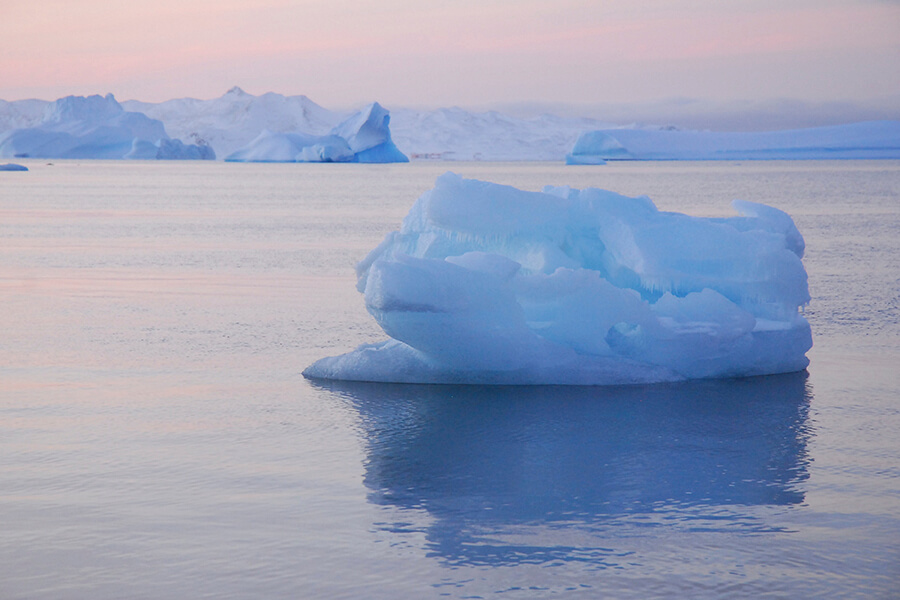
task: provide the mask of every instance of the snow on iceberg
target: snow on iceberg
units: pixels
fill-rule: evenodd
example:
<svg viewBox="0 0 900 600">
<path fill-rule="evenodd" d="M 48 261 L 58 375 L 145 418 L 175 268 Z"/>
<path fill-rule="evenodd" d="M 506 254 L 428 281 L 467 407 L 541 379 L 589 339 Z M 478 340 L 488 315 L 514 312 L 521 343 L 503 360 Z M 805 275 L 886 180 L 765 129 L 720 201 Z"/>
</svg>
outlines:
<svg viewBox="0 0 900 600">
<path fill-rule="evenodd" d="M 547 188 L 541 193 L 463 178 L 448 172 L 415 203 L 398 232 L 393 232 L 357 266 L 358 290 L 364 293 L 367 310 L 392 339 L 339 356 L 320 359 L 304 371 L 305 377 L 379 382 L 608 385 L 759 375 L 798 371 L 809 365 L 805 353 L 812 347 L 811 330 L 799 310 L 810 301 L 803 262 L 804 242 L 789 215 L 777 209 L 743 200 L 732 203 L 741 216 L 717 220 L 659 211 L 647 197 L 631 198 L 599 189 Z"/>
<path fill-rule="evenodd" d="M 110 93 L 105 96 L 96 95 L 87 97 L 69 96 L 48 104 L 39 123 L 32 127 L 13 129 L 0 135 L 0 157 L 111 159 L 134 158 L 196 158 L 211 159 L 215 157 L 211 148 L 185 145 L 169 138 L 162 123 L 143 114 L 125 111 Z"/>
<path fill-rule="evenodd" d="M 374 102 L 332 129 L 331 134 L 322 136 L 302 133 L 283 133 L 264 131 L 250 143 L 227 156 L 225 160 L 233 162 L 344 162 L 383 163 L 406 162 L 410 160 L 392 143 L 389 125 L 389 112 Z"/>
<path fill-rule="evenodd" d="M 722 132 L 637 129 L 612 129 L 584 132 L 566 159 L 566 164 L 600 164 L 606 160 L 734 160 L 815 159 L 873 159 L 900 158 L 900 121 L 874 121 L 846 125 L 768 132 L 749 132 L 727 133 Z"/>
</svg>

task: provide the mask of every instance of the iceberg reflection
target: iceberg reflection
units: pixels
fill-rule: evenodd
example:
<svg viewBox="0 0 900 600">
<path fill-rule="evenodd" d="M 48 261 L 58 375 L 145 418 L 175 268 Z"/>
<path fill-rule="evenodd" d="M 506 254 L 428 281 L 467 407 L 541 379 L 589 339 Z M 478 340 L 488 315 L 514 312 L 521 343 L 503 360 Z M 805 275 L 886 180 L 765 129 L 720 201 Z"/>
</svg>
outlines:
<svg viewBox="0 0 900 600">
<path fill-rule="evenodd" d="M 497 564 L 565 559 L 598 561 L 611 552 L 587 542 L 573 533 L 614 535 L 616 527 L 675 526 L 695 530 L 775 531 L 753 507 L 803 503 L 803 482 L 807 477 L 808 408 L 810 395 L 806 372 L 735 380 L 696 381 L 669 385 L 618 387 L 521 387 L 400 385 L 351 382 L 328 382 L 314 384 L 344 397 L 359 414 L 366 449 L 365 480 L 371 502 L 408 511 L 425 511 L 430 518 L 424 530 L 432 551 L 455 563 Z M 382 524 L 387 531 L 410 531 L 407 523 Z"/>
</svg>

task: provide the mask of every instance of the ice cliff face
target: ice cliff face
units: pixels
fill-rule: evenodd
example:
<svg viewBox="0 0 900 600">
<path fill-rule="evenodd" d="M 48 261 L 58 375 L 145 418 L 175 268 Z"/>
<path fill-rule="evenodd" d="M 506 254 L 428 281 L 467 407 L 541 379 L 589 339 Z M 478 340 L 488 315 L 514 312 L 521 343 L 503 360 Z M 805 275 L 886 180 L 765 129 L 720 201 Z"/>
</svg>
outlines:
<svg viewBox="0 0 900 600">
<path fill-rule="evenodd" d="M 0 135 L 0 157 L 67 158 L 121 159 L 126 158 L 144 158 L 211 159 L 215 156 L 210 147 L 188 146 L 169 138 L 162 123 L 143 114 L 125 111 L 112 95 L 103 96 L 96 95 L 87 97 L 69 96 L 46 105 L 40 120 L 33 126 L 9 130 Z"/>
<path fill-rule="evenodd" d="M 803 370 L 811 343 L 810 327 L 798 310 L 810 300 L 802 261 L 804 242 L 789 216 L 774 208 L 748 202 L 734 203 L 741 216 L 727 219 L 706 219 L 658 211 L 649 199 L 627 197 L 597 189 L 548 188 L 540 194 L 446 174 L 414 205 L 399 231 L 391 234 L 358 265 L 359 289 L 365 296 L 367 309 L 392 340 L 379 345 L 364 346 L 344 356 L 319 360 L 304 372 L 311 377 L 392 382 L 542 384 L 614 384 L 757 375 Z"/>
</svg>

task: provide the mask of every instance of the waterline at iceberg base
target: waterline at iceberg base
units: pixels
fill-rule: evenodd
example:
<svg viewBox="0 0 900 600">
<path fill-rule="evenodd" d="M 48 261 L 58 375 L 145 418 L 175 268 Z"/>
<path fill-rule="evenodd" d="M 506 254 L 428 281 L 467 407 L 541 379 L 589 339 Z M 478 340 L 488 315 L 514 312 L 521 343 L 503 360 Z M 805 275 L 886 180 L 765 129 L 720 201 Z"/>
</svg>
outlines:
<svg viewBox="0 0 900 600">
<path fill-rule="evenodd" d="M 702 218 L 658 210 L 648 197 L 633 198 L 598 189 L 545 188 L 543 192 L 530 192 L 447 173 L 413 205 L 400 230 L 391 233 L 357 266 L 358 288 L 365 296 L 366 307 L 391 340 L 362 346 L 347 354 L 321 359 L 303 371 L 308 378 L 383 382 L 436 383 L 608 385 L 764 375 L 804 370 L 812 343 L 810 327 L 800 312 L 810 299 L 802 258 L 805 242 L 788 214 L 766 205 L 737 200 L 732 203 L 740 216 L 729 218 Z"/>
</svg>

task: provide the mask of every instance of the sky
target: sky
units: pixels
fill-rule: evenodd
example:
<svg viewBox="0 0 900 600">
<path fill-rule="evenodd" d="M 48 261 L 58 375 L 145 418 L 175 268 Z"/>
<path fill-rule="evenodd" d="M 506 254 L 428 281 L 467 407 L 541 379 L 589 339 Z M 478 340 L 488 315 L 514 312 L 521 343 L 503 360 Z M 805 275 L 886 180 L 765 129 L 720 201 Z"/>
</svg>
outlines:
<svg viewBox="0 0 900 600">
<path fill-rule="evenodd" d="M 7 100 L 113 93 L 120 100 L 135 99 L 152 102 L 182 97 L 215 98 L 236 85 L 255 95 L 271 91 L 287 95 L 304 94 L 327 108 L 346 108 L 377 100 L 387 106 L 433 107 L 510 105 L 518 103 L 587 105 L 645 103 L 690 99 L 721 103 L 787 99 L 817 103 L 900 102 L 900 0 L 381 0 L 0 0 L 0 98 Z"/>
</svg>

